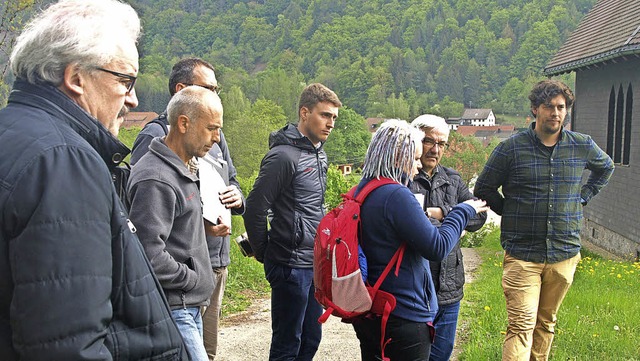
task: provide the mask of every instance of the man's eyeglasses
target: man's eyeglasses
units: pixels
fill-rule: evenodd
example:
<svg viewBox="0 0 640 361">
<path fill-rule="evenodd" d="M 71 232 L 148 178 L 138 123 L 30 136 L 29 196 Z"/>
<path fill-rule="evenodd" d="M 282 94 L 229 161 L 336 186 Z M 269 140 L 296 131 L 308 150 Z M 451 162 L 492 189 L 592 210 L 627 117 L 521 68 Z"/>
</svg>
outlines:
<svg viewBox="0 0 640 361">
<path fill-rule="evenodd" d="M 215 85 L 205 85 L 189 83 L 183 83 L 184 85 L 189 86 L 198 86 L 209 90 L 217 94 L 220 94 L 221 89 L 219 86 Z"/>
<path fill-rule="evenodd" d="M 428 138 L 423 138 L 422 143 L 430 149 L 437 145 L 442 149 L 446 149 L 449 147 L 449 143 L 445 142 L 447 141 L 436 142 L 435 140 Z"/>
<path fill-rule="evenodd" d="M 133 89 L 137 78 L 138 77 L 127 74 L 117 72 L 99 67 L 94 68 L 98 70 L 111 74 L 124 80 L 123 84 L 127 89 L 127 93 L 130 93 Z"/>
</svg>

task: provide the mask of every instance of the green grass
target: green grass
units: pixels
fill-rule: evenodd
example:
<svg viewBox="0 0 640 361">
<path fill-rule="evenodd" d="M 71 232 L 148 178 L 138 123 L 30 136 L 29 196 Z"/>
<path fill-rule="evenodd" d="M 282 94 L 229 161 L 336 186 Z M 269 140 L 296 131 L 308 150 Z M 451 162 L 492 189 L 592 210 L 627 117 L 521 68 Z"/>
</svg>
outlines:
<svg viewBox="0 0 640 361">
<path fill-rule="evenodd" d="M 550 360 L 604 360 L 619 361 L 640 360 L 640 287 L 640 263 L 607 260 L 585 251 L 575 275 L 574 282 L 559 311 L 555 337 L 551 353 Z M 460 342 L 463 350 L 459 360 L 500 360 L 502 343 L 506 329 L 507 318 L 501 284 L 503 254 L 499 242 L 499 229 L 495 229 L 488 237 L 483 246 L 477 249 L 483 261 L 477 272 L 477 279 L 466 287 L 460 317 Z"/>
<path fill-rule="evenodd" d="M 133 127 L 129 128 L 121 128 L 118 135 L 118 139 L 124 143 L 129 149 L 132 149 L 134 141 L 141 129 L 140 127 Z M 130 160 L 130 153 L 125 159 L 128 164 Z"/>
<path fill-rule="evenodd" d="M 228 279 L 223 300 L 222 311 L 224 315 L 232 314 L 246 309 L 254 299 L 259 298 L 268 297 L 269 286 L 264 276 L 264 272 L 263 265 L 255 260 L 253 257 L 245 257 L 241 252 L 238 245 L 233 239 L 244 232 L 244 225 L 241 216 L 232 216 L 232 226 L 233 234 L 231 238 L 231 263 L 228 269 Z"/>
</svg>

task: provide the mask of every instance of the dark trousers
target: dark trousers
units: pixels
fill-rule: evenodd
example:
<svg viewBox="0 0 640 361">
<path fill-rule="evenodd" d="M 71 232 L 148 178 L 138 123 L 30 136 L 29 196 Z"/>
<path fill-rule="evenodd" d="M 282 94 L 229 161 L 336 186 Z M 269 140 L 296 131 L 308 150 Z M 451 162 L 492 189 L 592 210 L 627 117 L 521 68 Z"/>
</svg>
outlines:
<svg viewBox="0 0 640 361">
<path fill-rule="evenodd" d="M 426 361 L 429 359 L 431 343 L 431 327 L 425 322 L 413 322 L 390 315 L 386 328 L 385 339 L 392 338 L 385 348 L 385 356 L 392 361 Z M 365 318 L 354 323 L 353 326 L 360 343 L 362 361 L 368 361 L 381 360 L 380 338 L 381 336 L 381 317 L 374 317 L 372 318 Z"/>
<path fill-rule="evenodd" d="M 322 313 L 322 306 L 314 299 L 313 268 L 292 268 L 265 260 L 264 268 L 266 277 L 271 286 L 271 302 L 272 336 L 269 360 L 288 360 L 311 361 L 317 351 L 321 338 L 321 324 L 317 321 Z"/>
</svg>

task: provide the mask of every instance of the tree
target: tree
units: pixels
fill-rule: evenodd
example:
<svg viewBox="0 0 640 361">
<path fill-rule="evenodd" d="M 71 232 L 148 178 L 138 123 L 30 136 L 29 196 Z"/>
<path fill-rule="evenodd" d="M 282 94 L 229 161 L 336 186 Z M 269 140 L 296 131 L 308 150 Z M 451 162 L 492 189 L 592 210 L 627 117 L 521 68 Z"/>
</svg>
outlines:
<svg viewBox="0 0 640 361">
<path fill-rule="evenodd" d="M 464 137 L 455 132 L 451 132 L 449 139 L 450 146 L 442 160 L 443 166 L 452 168 L 459 172 L 464 182 L 468 185 L 475 176 L 481 172 L 492 149 L 484 147 L 475 137 L 471 136 Z"/>
<path fill-rule="evenodd" d="M 297 121 L 298 117 L 298 104 L 299 96 L 305 86 L 303 77 L 300 73 L 294 72 L 288 72 L 283 69 L 271 69 L 258 73 L 256 78 L 257 82 L 257 98 L 269 99 L 283 108 L 286 118 L 292 121 Z"/>
<path fill-rule="evenodd" d="M 530 74 L 541 74 L 544 67 L 555 53 L 560 46 L 560 35 L 556 26 L 553 22 L 549 20 L 534 23 L 532 31 L 527 32 L 518 50 L 512 59 L 510 73 L 512 77 L 523 77 Z"/>
<path fill-rule="evenodd" d="M 135 111 L 152 111 L 158 113 L 160 113 L 164 111 L 169 101 L 170 97 L 168 89 L 168 77 L 161 75 L 157 75 L 153 73 L 143 73 L 141 72 L 136 83 L 136 93 L 138 97 L 139 104 Z"/>
<path fill-rule="evenodd" d="M 452 117 L 459 117 L 463 114 L 464 108 L 464 104 L 451 100 L 447 95 L 442 100 L 434 105 L 427 113 L 429 113 L 440 116 L 446 119 Z"/>
<path fill-rule="evenodd" d="M 516 78 L 511 78 L 504 86 L 501 90 L 499 96 L 502 101 L 499 106 L 496 110 L 500 112 L 510 114 L 514 114 L 519 113 L 522 109 L 522 104 L 526 98 L 523 99 L 524 85 L 522 81 Z"/>
<path fill-rule="evenodd" d="M 23 17 L 29 13 L 34 8 L 42 2 L 42 0 L 4 0 L 0 7 L 0 109 L 6 105 L 8 96 L 10 89 L 9 85 L 5 83 L 5 77 L 9 64 L 8 60 L 13 47 L 16 35 L 21 31 L 23 24 Z"/>
<path fill-rule="evenodd" d="M 4 0 L 2 5 L 0 5 L 0 63 L 4 63 L 0 73 L 0 78 L 3 78 L 7 70 L 8 62 L 4 62 L 4 59 L 8 59 L 14 43 L 16 35 L 21 31 L 23 23 L 23 16 L 31 11 L 35 5 L 39 5 L 43 0 Z"/>
<path fill-rule="evenodd" d="M 261 160 L 267 152 L 269 148 L 269 136 L 271 132 L 283 127 L 286 123 L 286 118 L 281 107 L 272 101 L 263 99 L 258 99 L 251 107 L 248 111 L 241 115 L 231 123 L 224 122 L 225 135 L 227 139 L 233 160 L 239 176 L 244 177 L 250 177 L 255 171 L 259 170 Z"/>
<path fill-rule="evenodd" d="M 344 107 L 339 110 L 339 116 L 336 121 L 333 131 L 324 145 L 324 150 L 326 151 L 329 162 L 333 164 L 361 164 L 364 160 L 367 148 L 371 138 L 371 135 L 366 126 L 366 120 L 352 109 Z"/>
<path fill-rule="evenodd" d="M 346 193 L 360 181 L 360 177 L 353 175 L 343 176 L 339 170 L 334 165 L 330 165 L 327 174 L 327 185 L 324 199 L 326 208 L 329 210 L 334 208 L 340 204 L 343 200 L 341 195 Z"/>
</svg>

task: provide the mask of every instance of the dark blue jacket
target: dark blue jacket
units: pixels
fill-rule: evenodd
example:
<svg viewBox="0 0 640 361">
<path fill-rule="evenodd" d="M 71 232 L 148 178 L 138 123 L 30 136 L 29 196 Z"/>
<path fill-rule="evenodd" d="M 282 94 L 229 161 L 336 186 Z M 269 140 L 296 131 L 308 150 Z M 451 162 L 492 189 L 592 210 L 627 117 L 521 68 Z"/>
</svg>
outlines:
<svg viewBox="0 0 640 361">
<path fill-rule="evenodd" d="M 383 185 L 370 193 L 361 207 L 361 222 L 362 234 L 360 242 L 367 259 L 369 284 L 374 284 L 396 251 L 404 241 L 407 245 L 398 276 L 391 272 L 382 284 L 381 289 L 391 293 L 396 297 L 397 304 L 392 314 L 398 317 L 415 322 L 426 322 L 433 321 L 438 307 L 428 261 L 440 261 L 446 257 L 457 243 L 461 233 L 470 218 L 476 215 L 474 208 L 465 204 L 456 205 L 449 213 L 441 227 L 437 228 L 431 224 L 415 197 L 406 186 L 399 184 Z M 364 178 L 359 185 L 359 189 L 369 181 Z"/>
<path fill-rule="evenodd" d="M 52 86 L 32 85 L 17 79 L 10 95 L 8 106 L 0 111 L 0 262 L 0 353 L 2 360 L 75 360 L 80 359 L 103 360 L 176 360 L 185 358 L 181 337 L 173 321 L 165 298 L 112 183 L 110 171 L 128 152 L 127 148 L 110 134 L 103 126 L 60 91 Z"/>
<path fill-rule="evenodd" d="M 282 129 L 270 135 L 270 149 L 262 161 L 259 173 L 252 190 L 248 197 L 244 220 L 250 243 L 257 260 L 262 261 L 267 258 L 276 263 L 295 268 L 312 268 L 314 239 L 317 227 L 324 214 L 323 208 L 327 169 L 327 157 L 321 146 L 317 148 L 305 137 L 301 135 L 295 125 L 289 124 Z M 269 222 L 271 228 L 267 233 L 267 214 L 270 209 L 272 217 Z"/>
</svg>

